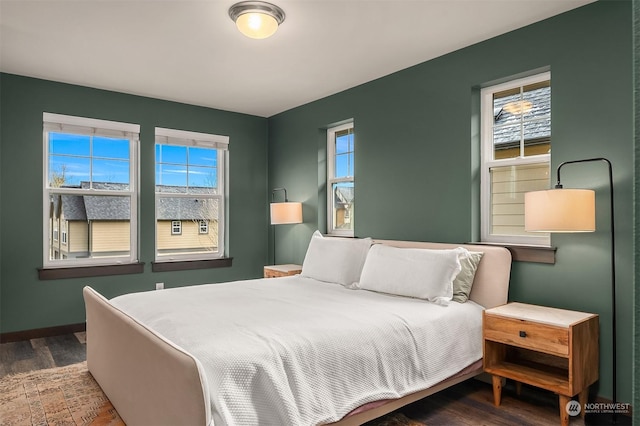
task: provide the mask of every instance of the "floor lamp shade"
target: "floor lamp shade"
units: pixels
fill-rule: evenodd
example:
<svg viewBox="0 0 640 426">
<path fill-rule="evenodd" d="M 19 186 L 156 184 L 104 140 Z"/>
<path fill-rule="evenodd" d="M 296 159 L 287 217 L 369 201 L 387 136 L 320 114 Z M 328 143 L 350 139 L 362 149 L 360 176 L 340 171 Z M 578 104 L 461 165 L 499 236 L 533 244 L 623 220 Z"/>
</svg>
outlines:
<svg viewBox="0 0 640 426">
<path fill-rule="evenodd" d="M 595 231 L 595 194 L 594 190 L 576 189 L 550 189 L 552 190 L 537 191 L 525 193 L 525 232 L 551 232 L 556 233 L 589 232 Z"/>
<path fill-rule="evenodd" d="M 299 202 L 282 202 L 278 203 L 270 203 L 270 210 L 271 224 L 273 225 L 302 223 L 302 204 Z"/>
</svg>

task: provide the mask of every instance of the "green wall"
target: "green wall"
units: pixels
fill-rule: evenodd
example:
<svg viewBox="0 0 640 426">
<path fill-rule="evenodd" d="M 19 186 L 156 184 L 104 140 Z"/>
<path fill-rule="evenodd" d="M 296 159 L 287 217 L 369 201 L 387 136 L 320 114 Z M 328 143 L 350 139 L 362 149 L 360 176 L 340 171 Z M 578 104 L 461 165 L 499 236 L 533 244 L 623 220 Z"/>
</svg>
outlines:
<svg viewBox="0 0 640 426">
<path fill-rule="evenodd" d="M 91 285 L 107 297 L 135 291 L 153 290 L 156 282 L 164 282 L 166 287 L 260 277 L 267 258 L 267 119 L 195 106 L 5 74 L 0 74 L 0 147 L 1 153 L 0 189 L 2 196 L 0 262 L 0 329 L 2 333 L 85 322 L 85 315 L 81 292 L 82 286 Z M 42 170 L 43 158 L 42 111 L 140 124 L 140 206 L 139 225 L 140 261 L 145 263 L 143 274 L 38 281 L 37 268 L 42 267 Z M 154 130 L 155 126 L 225 135 L 229 136 L 230 185 L 228 254 L 233 258 L 233 267 L 175 272 L 153 273 L 150 266 L 154 258 Z"/>
<path fill-rule="evenodd" d="M 618 400 L 631 403 L 633 288 L 633 159 L 632 14 L 630 1 L 598 2 L 469 47 L 269 118 L 269 187 L 287 186 L 290 200 L 303 202 L 304 224 L 276 228 L 277 257 L 279 262 L 302 262 L 308 240 L 315 229 L 325 230 L 326 203 L 322 172 L 325 166 L 325 127 L 345 119 L 354 118 L 356 138 L 356 235 L 362 237 L 452 242 L 469 242 L 479 239 L 478 140 L 479 86 L 532 70 L 551 69 L 552 81 L 552 162 L 555 167 L 562 161 L 603 156 L 613 161 L 615 183 L 618 314 Z M 552 244 L 558 248 L 556 265 L 515 262 L 513 267 L 509 298 L 513 300 L 601 314 L 601 361 L 598 394 L 611 398 L 611 344 L 609 191 L 606 167 L 597 163 L 563 168 L 563 183 L 568 187 L 588 187 L 597 189 L 597 233 L 552 236 Z M 341 72 L 337 67 L 326 72 Z"/>
</svg>

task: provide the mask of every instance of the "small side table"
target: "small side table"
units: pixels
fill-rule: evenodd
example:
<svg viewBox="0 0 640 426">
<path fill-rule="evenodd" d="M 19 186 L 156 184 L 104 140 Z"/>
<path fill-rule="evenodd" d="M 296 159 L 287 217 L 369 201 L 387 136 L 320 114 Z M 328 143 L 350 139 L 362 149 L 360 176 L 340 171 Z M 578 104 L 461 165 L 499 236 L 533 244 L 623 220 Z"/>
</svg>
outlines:
<svg viewBox="0 0 640 426">
<path fill-rule="evenodd" d="M 302 270 L 302 266 L 295 264 L 282 264 L 280 265 L 274 265 L 264 266 L 264 278 L 271 278 L 289 276 L 293 275 L 300 274 Z"/>
<path fill-rule="evenodd" d="M 502 382 L 501 378 L 516 380 L 517 390 L 524 383 L 554 392 L 559 395 L 559 407 L 561 424 L 565 426 L 569 424 L 569 415 L 565 407 L 575 395 L 579 395 L 579 402 L 583 408 L 587 400 L 589 386 L 598 380 L 599 338 L 598 315 L 520 303 L 511 303 L 494 308 L 485 310 L 483 314 L 483 358 L 484 370 L 492 376 L 494 402 L 496 406 L 500 405 Z"/>
</svg>

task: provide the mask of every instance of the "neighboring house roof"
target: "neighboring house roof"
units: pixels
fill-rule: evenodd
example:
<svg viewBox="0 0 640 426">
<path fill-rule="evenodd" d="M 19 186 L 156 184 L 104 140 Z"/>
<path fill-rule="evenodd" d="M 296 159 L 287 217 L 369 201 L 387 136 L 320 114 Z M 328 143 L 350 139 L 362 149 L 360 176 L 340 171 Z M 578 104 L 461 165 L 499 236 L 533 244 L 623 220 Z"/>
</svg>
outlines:
<svg viewBox="0 0 640 426">
<path fill-rule="evenodd" d="M 126 197 L 92 196 L 83 196 L 86 211 L 88 220 L 130 220 L 130 199 Z M 128 189 L 129 185 L 120 183 L 93 182 L 93 188 L 97 190 L 124 190 Z M 90 189 L 90 182 L 81 182 L 82 189 Z"/>
<path fill-rule="evenodd" d="M 163 220 L 203 220 L 218 217 L 218 204 L 217 200 L 192 197 L 187 198 L 160 198 L 158 205 L 158 219 Z M 185 187 L 165 185 L 156 185 L 156 191 L 164 194 L 173 193 L 185 193 Z M 189 187 L 190 194 L 215 194 L 215 190 L 209 187 Z"/>
<path fill-rule="evenodd" d="M 158 219 L 163 220 L 203 220 L 217 217 L 217 200 L 192 198 L 160 198 L 158 206 Z"/>
<path fill-rule="evenodd" d="M 354 198 L 354 187 L 350 187 L 338 186 L 335 192 L 335 203 L 340 204 L 349 204 L 353 202 Z"/>
<path fill-rule="evenodd" d="M 89 196 L 83 196 L 88 220 L 130 220 L 130 199 L 127 197 L 90 196 Z"/>
<path fill-rule="evenodd" d="M 551 134 L 550 117 L 551 109 L 551 105 L 550 101 L 551 93 L 550 87 L 544 87 L 526 92 L 527 95 L 526 100 L 532 103 L 532 109 L 524 114 L 525 124 L 525 141 L 541 140 L 550 138 Z M 494 145 L 506 145 L 520 141 L 520 126 L 515 124 L 520 124 L 520 117 L 510 113 L 503 108 L 507 103 L 515 101 L 519 99 L 519 94 L 498 99 L 495 104 L 494 117 Z"/>
<path fill-rule="evenodd" d="M 55 211 L 58 212 L 58 205 L 61 200 L 62 202 L 62 211 L 67 221 L 68 220 L 80 221 L 78 220 L 87 221 L 87 216 L 84 202 L 83 197 L 79 196 L 67 195 L 63 195 L 60 197 L 56 197 L 54 204 Z"/>
<path fill-rule="evenodd" d="M 53 199 L 55 213 L 59 212 L 59 202 L 62 201 L 62 211 L 66 220 L 130 220 L 130 199 L 126 197 L 96 196 L 91 195 L 62 195 Z M 218 204 L 216 200 L 193 197 L 183 198 L 160 198 L 158 205 L 158 220 L 204 220 L 218 217 Z M 97 189 L 127 189 L 125 184 L 94 182 L 93 187 Z M 184 193 L 184 187 L 170 186 L 158 186 L 158 190 L 163 193 Z M 190 193 L 210 194 L 212 188 L 190 187 Z M 89 182 L 81 182 L 80 187 L 84 189 L 89 187 Z"/>
</svg>

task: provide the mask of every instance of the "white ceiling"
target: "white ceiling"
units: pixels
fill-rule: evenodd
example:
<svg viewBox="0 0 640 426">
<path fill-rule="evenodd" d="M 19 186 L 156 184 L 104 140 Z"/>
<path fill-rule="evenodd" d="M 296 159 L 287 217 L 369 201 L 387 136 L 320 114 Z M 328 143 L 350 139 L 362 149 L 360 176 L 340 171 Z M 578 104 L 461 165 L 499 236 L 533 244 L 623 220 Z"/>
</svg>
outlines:
<svg viewBox="0 0 640 426">
<path fill-rule="evenodd" d="M 0 71 L 267 117 L 338 92 L 492 37 L 589 3 L 594 0 L 270 0 L 285 10 L 286 20 L 274 36 L 263 41 L 243 37 L 228 16 L 228 9 L 235 0 L 0 0 Z"/>
</svg>

